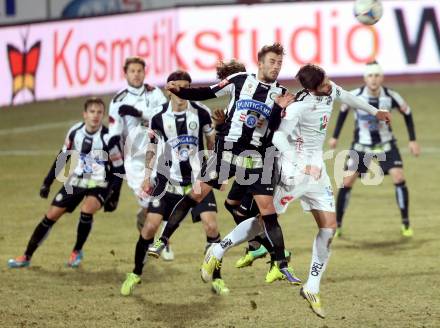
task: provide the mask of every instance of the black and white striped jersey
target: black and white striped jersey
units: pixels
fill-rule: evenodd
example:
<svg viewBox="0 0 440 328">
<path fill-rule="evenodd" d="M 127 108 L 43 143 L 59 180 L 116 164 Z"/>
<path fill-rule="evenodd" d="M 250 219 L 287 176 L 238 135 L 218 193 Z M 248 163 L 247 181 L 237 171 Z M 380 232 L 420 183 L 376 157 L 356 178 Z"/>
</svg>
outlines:
<svg viewBox="0 0 440 328">
<path fill-rule="evenodd" d="M 366 112 L 356 108 L 352 108 L 353 110 L 355 121 L 354 142 L 364 145 L 373 145 L 386 143 L 394 140 L 394 136 L 392 132 L 391 126 L 382 121 L 378 121 L 376 117 Z M 411 110 L 402 97 L 395 91 L 385 87 L 381 87 L 380 93 L 379 97 L 370 97 L 366 86 L 361 87 L 350 91 L 351 94 L 362 98 L 371 105 L 379 109 L 386 109 L 390 111 L 393 109 L 397 109 L 407 117 L 411 117 Z M 341 105 L 341 115 L 351 109 L 346 105 Z"/>
<path fill-rule="evenodd" d="M 71 176 L 75 176 L 79 178 L 89 179 L 98 182 L 109 181 L 111 167 L 119 168 L 120 173 L 123 173 L 123 159 L 119 145 L 114 145 L 109 147 L 108 143 L 110 138 L 107 127 L 103 126 L 93 134 L 88 133 L 84 122 L 79 122 L 71 127 L 68 132 L 63 146 L 44 182 L 46 185 L 50 185 L 56 177 L 58 173 L 62 170 L 69 158 L 77 159 L 77 163 L 72 172 Z"/>
<path fill-rule="evenodd" d="M 222 128 L 218 133 L 218 137 L 225 142 L 233 142 L 232 152 L 238 155 L 241 151 L 248 150 L 257 149 L 263 145 L 267 136 L 271 132 L 269 122 L 274 110 L 276 96 L 286 93 L 286 89 L 276 81 L 270 84 L 259 81 L 255 74 L 250 74 L 245 72 L 241 72 L 232 75 L 219 83 L 210 87 L 217 97 L 228 95 L 230 96 L 230 101 L 227 108 L 225 123 Z M 261 126 L 257 125 L 260 118 L 265 120 Z M 275 110 L 281 110 L 278 105 Z"/>
<path fill-rule="evenodd" d="M 190 184 L 200 171 L 203 159 L 204 141 L 204 136 L 214 133 L 209 107 L 197 102 L 188 102 L 188 108 L 182 112 L 173 112 L 171 101 L 167 104 L 164 104 L 162 111 L 154 116 L 151 123 L 151 129 L 158 133 L 164 143 L 158 159 L 157 172 L 164 176 L 174 184 L 185 186 Z"/>
</svg>

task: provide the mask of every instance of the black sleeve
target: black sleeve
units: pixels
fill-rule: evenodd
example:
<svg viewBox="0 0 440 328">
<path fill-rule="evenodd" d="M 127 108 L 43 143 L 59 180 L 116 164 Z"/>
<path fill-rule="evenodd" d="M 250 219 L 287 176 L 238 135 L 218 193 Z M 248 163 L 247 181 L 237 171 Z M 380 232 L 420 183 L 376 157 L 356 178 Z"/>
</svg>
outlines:
<svg viewBox="0 0 440 328">
<path fill-rule="evenodd" d="M 196 88 L 182 88 L 177 92 L 175 92 L 176 95 L 182 99 L 199 101 L 200 100 L 205 100 L 209 99 L 216 98 L 216 95 L 213 90 L 209 87 L 200 87 Z"/>
<path fill-rule="evenodd" d="M 407 129 L 410 141 L 414 141 L 416 140 L 416 136 L 414 124 L 412 113 L 411 112 L 408 114 L 404 114 L 403 112 L 405 122 Z"/>
<path fill-rule="evenodd" d="M 104 203 L 104 212 L 110 212 L 114 211 L 117 207 L 119 201 L 120 193 L 123 181 L 123 177 L 125 173 L 125 169 L 123 163 L 123 156 L 119 141 L 119 138 L 114 137 L 109 139 L 108 145 L 109 155 L 110 169 L 108 173 L 109 175 L 107 179 L 108 183 L 107 192 L 107 196 Z"/>
<path fill-rule="evenodd" d="M 272 131 L 276 131 L 279 127 L 280 126 L 282 117 L 285 109 L 284 109 L 276 103 L 275 102 L 271 113 L 271 115 L 268 124 L 268 128 Z"/>
<path fill-rule="evenodd" d="M 336 124 L 333 134 L 333 138 L 338 139 L 339 136 L 345 121 L 347 117 L 349 111 L 347 110 L 345 111 L 339 111 L 339 113 Z"/>
<path fill-rule="evenodd" d="M 210 125 L 211 126 L 213 122 L 212 121 L 211 117 L 208 111 L 202 108 L 199 110 L 200 116 L 200 124 L 202 128 L 206 125 Z"/>
<path fill-rule="evenodd" d="M 66 153 L 61 150 L 58 154 L 53 163 L 48 173 L 43 182 L 44 186 L 51 186 L 56 177 L 64 167 L 67 162 L 70 158 L 70 154 Z"/>
</svg>

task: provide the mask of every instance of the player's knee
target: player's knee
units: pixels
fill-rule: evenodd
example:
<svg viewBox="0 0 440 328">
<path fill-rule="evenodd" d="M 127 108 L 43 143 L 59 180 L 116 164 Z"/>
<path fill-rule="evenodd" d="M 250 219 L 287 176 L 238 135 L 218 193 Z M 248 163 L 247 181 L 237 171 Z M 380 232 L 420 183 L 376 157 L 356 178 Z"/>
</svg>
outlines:
<svg viewBox="0 0 440 328">
<path fill-rule="evenodd" d="M 141 233 L 144 238 L 154 236 L 158 230 L 161 222 L 160 221 L 152 220 L 146 220 L 146 221 L 143 228 Z"/>
<path fill-rule="evenodd" d="M 263 216 L 267 216 L 269 215 L 276 214 L 276 212 L 273 203 L 270 203 L 264 206 L 259 207 L 260 214 Z"/>
<path fill-rule="evenodd" d="M 358 175 L 354 174 L 349 176 L 344 177 L 343 182 L 344 189 L 345 188 L 352 188 L 356 180 L 357 176 Z"/>
<path fill-rule="evenodd" d="M 399 172 L 393 176 L 393 183 L 397 185 L 398 184 L 404 184 L 405 182 L 405 178 L 403 172 Z"/>
<path fill-rule="evenodd" d="M 206 235 L 210 236 L 217 235 L 218 233 L 218 228 L 217 224 L 214 220 L 204 221 L 204 227 Z"/>
</svg>

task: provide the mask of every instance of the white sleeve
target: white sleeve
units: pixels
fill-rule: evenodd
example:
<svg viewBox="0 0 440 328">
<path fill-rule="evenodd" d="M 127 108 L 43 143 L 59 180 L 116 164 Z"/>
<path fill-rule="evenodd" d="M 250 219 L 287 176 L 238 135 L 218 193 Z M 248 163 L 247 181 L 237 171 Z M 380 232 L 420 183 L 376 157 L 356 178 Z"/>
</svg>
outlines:
<svg viewBox="0 0 440 328">
<path fill-rule="evenodd" d="M 352 108 L 360 109 L 365 111 L 369 113 L 369 114 L 376 115 L 377 111 L 379 110 L 369 104 L 364 100 L 361 98 L 354 95 L 333 83 L 333 86 L 336 87 L 335 94 L 336 92 L 336 98 L 339 98 L 340 101 L 345 104 Z"/>
<path fill-rule="evenodd" d="M 119 111 L 120 103 L 114 102 L 113 99 L 110 103 L 109 110 L 109 135 L 112 136 L 121 136 L 123 132 L 123 128 L 124 124 L 123 119 L 119 114 Z"/>
<path fill-rule="evenodd" d="M 159 88 L 155 87 L 155 88 L 151 93 L 149 97 L 149 109 L 146 111 L 142 111 L 142 118 L 145 120 L 150 121 L 152 117 L 156 114 L 161 110 L 162 110 L 162 105 L 168 102 L 167 98 L 165 96 L 161 90 Z"/>
<path fill-rule="evenodd" d="M 303 108 L 300 103 L 293 103 L 286 108 L 286 115 L 281 121 L 280 127 L 275 132 L 272 141 L 273 145 L 282 153 L 283 157 L 288 157 L 289 161 L 293 162 L 293 150 L 292 146 L 289 142 L 289 136 L 291 136 L 297 125 Z"/>
</svg>

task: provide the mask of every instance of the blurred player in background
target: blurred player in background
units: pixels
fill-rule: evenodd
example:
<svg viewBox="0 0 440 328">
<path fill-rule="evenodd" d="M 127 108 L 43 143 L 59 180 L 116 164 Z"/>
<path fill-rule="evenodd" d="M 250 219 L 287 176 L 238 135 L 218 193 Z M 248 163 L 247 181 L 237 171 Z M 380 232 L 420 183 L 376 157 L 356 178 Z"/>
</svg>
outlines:
<svg viewBox="0 0 440 328">
<path fill-rule="evenodd" d="M 403 169 L 403 163 L 391 127 L 383 122 L 379 122 L 376 117 L 358 108 L 342 105 L 337 121 L 333 136 L 329 141 L 330 148 L 335 148 L 344 123 L 350 109 L 353 110 L 355 121 L 354 139 L 351 148 L 357 158 L 348 158 L 346 163 L 343 186 L 339 191 L 337 198 L 336 208 L 338 228 L 336 236 L 342 235 L 342 225 L 344 213 L 348 205 L 352 187 L 359 176 L 367 172 L 372 159 L 378 154 L 385 154 L 385 160 L 379 160 L 379 164 L 384 174 L 389 174 L 395 186 L 396 201 L 401 213 L 401 234 L 405 237 L 410 237 L 414 234 L 410 224 L 408 211 L 409 203 L 409 195 L 405 180 Z M 415 156 L 420 155 L 420 148 L 416 140 L 415 129 L 411 109 L 398 93 L 382 85 L 384 79 L 383 70 L 376 61 L 365 65 L 364 79 L 365 85 L 350 92 L 350 93 L 367 101 L 374 107 L 391 110 L 396 109 L 403 115 L 409 136 L 409 151 Z"/>
<path fill-rule="evenodd" d="M 159 88 L 144 83 L 146 63 L 141 57 L 128 57 L 125 61 L 124 68 L 125 76 L 127 83 L 127 87 L 116 94 L 110 104 L 109 116 L 110 126 L 109 124 L 110 133 L 113 137 L 118 138 L 123 148 L 126 177 L 128 185 L 133 191 L 140 207 L 137 216 L 137 225 L 139 230 L 141 230 L 146 217 L 148 206 L 148 197 L 142 195 L 142 185 L 145 173 L 145 154 L 149 140 L 147 132 L 151 119 L 157 112 L 161 110 L 161 105 L 167 102 L 167 99 Z M 167 247 L 163 253 L 164 260 L 174 260 L 174 255 L 170 247 Z"/>
<path fill-rule="evenodd" d="M 135 266 L 133 272 L 128 274 L 121 288 L 121 294 L 127 296 L 131 294 L 136 284 L 140 283 L 142 273 L 146 260 L 146 255 L 149 245 L 153 244 L 153 239 L 164 217 L 168 217 L 174 207 L 191 189 L 193 181 L 197 178 L 203 161 L 207 161 L 204 149 L 212 150 L 214 146 L 215 132 L 213 127 L 209 108 L 202 104 L 181 99 L 177 96 L 170 93 L 170 102 L 161 106 L 162 110 L 152 118 L 150 126 L 156 136 L 150 145 L 146 157 L 147 163 L 144 190 L 151 194 L 147 217 L 135 249 Z M 217 206 L 212 190 L 192 211 L 193 222 L 202 222 L 207 238 L 206 250 L 212 244 L 221 241 L 216 218 Z M 172 81 L 181 87 L 189 87 L 191 83 L 191 76 L 185 71 L 175 71 L 168 77 L 167 82 Z M 213 273 L 212 290 L 221 296 L 229 292 L 221 277 L 219 267 Z M 154 167 L 157 167 L 157 174 L 153 174 Z M 156 176 L 156 181 L 153 185 L 153 176 Z M 158 146 L 154 147 L 154 142 L 158 142 Z M 163 150 L 158 157 L 158 150 Z M 159 147 L 163 142 L 165 147 Z M 158 164 L 154 165 L 156 159 Z M 206 148 L 204 139 L 206 139 Z"/>
<path fill-rule="evenodd" d="M 71 155 L 79 155 L 78 162 L 73 172 L 68 178 L 53 200 L 51 206 L 40 223 L 36 227 L 30 239 L 23 255 L 8 261 L 8 267 L 13 268 L 26 267 L 30 265 L 31 258 L 36 250 L 47 237 L 52 227 L 65 212 L 72 213 L 83 199 L 77 231 L 77 239 L 67 264 L 71 267 L 78 267 L 83 257 L 82 248 L 88 237 L 92 227 L 93 216 L 103 205 L 105 211 L 112 211 L 116 209 L 119 197 L 119 193 L 122 183 L 122 176 L 124 172 L 122 154 L 118 143 L 110 146 L 108 130 L 102 123 L 105 112 L 105 103 L 99 98 L 90 98 L 85 101 L 83 116 L 84 121 L 76 124 L 70 128 L 65 139 L 65 143 L 46 177 L 40 190 L 41 198 L 47 198 L 52 184 L 58 174 L 65 166 Z"/>
</svg>

